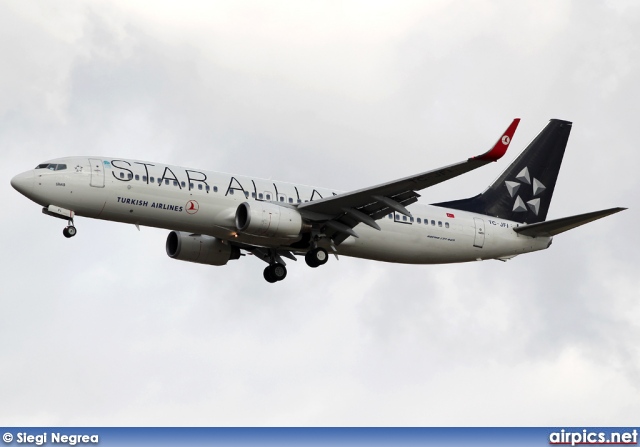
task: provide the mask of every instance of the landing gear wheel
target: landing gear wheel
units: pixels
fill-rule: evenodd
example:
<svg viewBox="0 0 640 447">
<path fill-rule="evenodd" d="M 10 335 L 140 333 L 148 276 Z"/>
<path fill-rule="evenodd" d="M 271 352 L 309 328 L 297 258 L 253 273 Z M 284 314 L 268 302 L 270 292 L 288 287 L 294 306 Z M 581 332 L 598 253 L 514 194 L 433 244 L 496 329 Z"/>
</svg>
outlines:
<svg viewBox="0 0 640 447">
<path fill-rule="evenodd" d="M 275 278 L 274 278 L 271 272 L 271 268 L 272 267 L 268 266 L 264 269 L 263 275 L 265 280 L 270 283 L 274 283 L 278 280 Z"/>
<path fill-rule="evenodd" d="M 63 234 L 66 238 L 70 238 L 76 235 L 77 233 L 77 231 L 75 227 L 71 225 L 66 227 L 63 230 Z"/>
<path fill-rule="evenodd" d="M 272 264 L 270 267 L 272 277 L 276 278 L 276 281 L 280 281 L 284 279 L 287 275 L 287 271 L 286 267 L 282 264 L 276 263 L 277 264 Z"/>
<path fill-rule="evenodd" d="M 305 256 L 305 260 L 308 266 L 315 268 L 321 265 L 324 265 L 328 260 L 328 254 L 326 250 L 322 248 L 316 248 L 309 251 Z"/>
<path fill-rule="evenodd" d="M 272 283 L 283 280 L 286 277 L 287 273 L 286 267 L 282 264 L 277 263 L 269 266 L 265 268 L 263 275 L 266 281 Z"/>
</svg>

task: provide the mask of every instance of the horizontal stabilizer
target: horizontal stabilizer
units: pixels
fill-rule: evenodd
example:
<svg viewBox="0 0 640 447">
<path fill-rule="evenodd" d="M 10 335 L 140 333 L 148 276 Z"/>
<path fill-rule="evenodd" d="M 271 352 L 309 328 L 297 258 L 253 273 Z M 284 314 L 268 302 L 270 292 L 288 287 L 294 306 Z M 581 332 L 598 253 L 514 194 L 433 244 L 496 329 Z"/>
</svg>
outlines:
<svg viewBox="0 0 640 447">
<path fill-rule="evenodd" d="M 542 236 L 547 237 L 556 235 L 593 221 L 627 209 L 618 207 L 605 210 L 597 211 L 584 214 L 567 217 L 548 221 L 521 226 L 513 229 L 516 232 L 527 236 L 536 237 Z"/>
</svg>

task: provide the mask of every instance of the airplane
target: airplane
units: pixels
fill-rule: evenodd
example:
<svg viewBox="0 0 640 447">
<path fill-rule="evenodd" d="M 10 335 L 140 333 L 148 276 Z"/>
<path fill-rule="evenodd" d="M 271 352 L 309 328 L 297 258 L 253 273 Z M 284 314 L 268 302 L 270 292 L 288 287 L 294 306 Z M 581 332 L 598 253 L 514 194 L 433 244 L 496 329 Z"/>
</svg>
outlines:
<svg viewBox="0 0 640 447">
<path fill-rule="evenodd" d="M 326 263 L 330 254 L 396 263 L 417 264 L 457 263 L 492 259 L 505 261 L 521 254 L 547 249 L 555 235 L 626 209 L 619 207 L 551 220 L 546 218 L 572 125 L 569 121 L 552 119 L 527 147 L 485 191 L 474 197 L 427 205 L 416 203 L 422 190 L 499 160 L 508 150 L 520 119 L 514 119 L 492 148 L 485 153 L 451 165 L 374 186 L 347 192 L 130 159 L 95 156 L 73 156 L 48 161 L 14 177 L 10 182 L 16 190 L 42 207 L 43 214 L 67 220 L 63 235 L 68 238 L 76 236 L 75 217 L 79 216 L 171 230 L 166 241 L 166 253 L 173 259 L 217 266 L 250 254 L 268 263 L 262 275 L 270 283 L 281 281 L 288 275 L 284 258 L 293 260 L 302 255 L 310 267 L 316 268 Z"/>
</svg>

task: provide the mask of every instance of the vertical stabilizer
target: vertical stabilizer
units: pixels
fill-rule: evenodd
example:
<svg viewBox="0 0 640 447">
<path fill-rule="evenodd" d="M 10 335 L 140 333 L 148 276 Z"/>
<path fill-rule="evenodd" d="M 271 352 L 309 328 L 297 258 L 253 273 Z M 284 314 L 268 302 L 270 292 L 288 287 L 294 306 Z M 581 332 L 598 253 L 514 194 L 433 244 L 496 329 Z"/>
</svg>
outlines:
<svg viewBox="0 0 640 447">
<path fill-rule="evenodd" d="M 572 123 L 567 121 L 552 119 L 520 155 L 501 175 L 491 186 L 481 194 L 472 198 L 440 203 L 433 205 L 478 213 L 529 224 L 545 221 L 571 129 Z"/>
</svg>

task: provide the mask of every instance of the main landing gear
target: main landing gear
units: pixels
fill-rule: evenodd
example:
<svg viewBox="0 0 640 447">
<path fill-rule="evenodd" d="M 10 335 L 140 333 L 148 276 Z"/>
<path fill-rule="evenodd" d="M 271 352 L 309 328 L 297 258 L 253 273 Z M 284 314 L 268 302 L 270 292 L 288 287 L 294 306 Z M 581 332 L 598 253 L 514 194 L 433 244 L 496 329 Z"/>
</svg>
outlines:
<svg viewBox="0 0 640 447">
<path fill-rule="evenodd" d="M 318 247 L 311 250 L 306 253 L 305 258 L 307 265 L 313 268 L 323 265 L 328 261 L 328 254 L 326 250 L 322 248 Z"/>
<path fill-rule="evenodd" d="M 268 254 L 264 254 L 261 258 L 270 264 L 264 269 L 263 275 L 265 280 L 270 283 L 281 281 L 287 276 L 287 270 L 282 260 L 275 250 L 270 250 Z M 306 264 L 314 268 L 325 264 L 328 260 L 328 252 L 323 248 L 317 247 L 308 251 L 305 256 Z"/>
<path fill-rule="evenodd" d="M 266 267 L 263 274 L 266 281 L 270 283 L 274 283 L 282 280 L 286 277 L 287 273 L 287 269 L 286 269 L 285 265 L 278 263 L 273 263 Z"/>
</svg>

